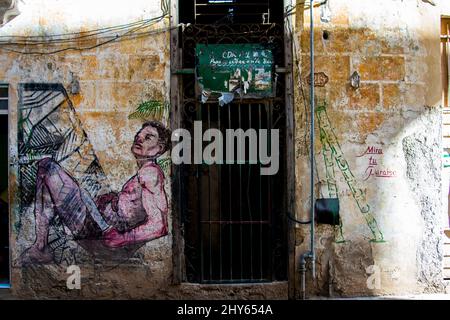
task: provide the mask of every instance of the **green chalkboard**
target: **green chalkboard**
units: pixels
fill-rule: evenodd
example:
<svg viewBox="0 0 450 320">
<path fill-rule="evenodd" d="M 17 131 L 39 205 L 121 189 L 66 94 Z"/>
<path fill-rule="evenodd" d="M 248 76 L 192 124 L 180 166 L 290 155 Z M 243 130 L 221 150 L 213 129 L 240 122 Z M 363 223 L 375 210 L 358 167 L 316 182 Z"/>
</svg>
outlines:
<svg viewBox="0 0 450 320">
<path fill-rule="evenodd" d="M 272 51 L 260 44 L 215 44 L 209 45 L 201 44 L 197 44 L 196 48 L 197 64 L 196 68 L 197 80 L 203 95 L 213 93 L 218 93 L 225 94 L 234 93 L 242 97 L 267 97 L 273 95 L 273 58 Z"/>
</svg>

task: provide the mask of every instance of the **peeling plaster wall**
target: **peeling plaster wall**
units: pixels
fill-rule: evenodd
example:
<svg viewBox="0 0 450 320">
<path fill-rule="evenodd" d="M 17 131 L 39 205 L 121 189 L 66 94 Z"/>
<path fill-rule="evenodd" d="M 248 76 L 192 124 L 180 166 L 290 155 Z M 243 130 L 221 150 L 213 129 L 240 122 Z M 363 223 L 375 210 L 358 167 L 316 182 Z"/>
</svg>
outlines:
<svg viewBox="0 0 450 320">
<path fill-rule="evenodd" d="M 169 33 L 167 29 L 169 23 L 167 18 L 151 28 L 166 30 L 143 37 L 110 43 L 91 50 L 76 51 L 72 50 L 50 55 L 24 55 L 2 51 L 0 58 L 0 80 L 10 84 L 10 155 L 14 160 L 18 154 L 17 146 L 18 122 L 17 107 L 20 83 L 61 83 L 66 89 L 75 110 L 75 114 L 84 129 L 112 190 L 119 191 L 124 183 L 137 172 L 137 164 L 130 150 L 135 135 L 144 121 L 127 118 L 141 102 L 149 100 L 169 101 Z M 169 235 L 149 242 L 127 260 L 119 262 L 93 259 L 75 244 L 70 244 L 78 254 L 76 264 L 81 268 L 81 290 L 68 290 L 66 286 L 67 274 L 67 263 L 58 264 L 21 266 L 20 261 L 22 249 L 30 245 L 35 238 L 35 229 L 32 219 L 33 212 L 19 212 L 17 192 L 24 186 L 18 185 L 17 164 L 10 169 L 12 216 L 12 290 L 19 296 L 43 298 L 62 297 L 102 297 L 106 298 L 147 297 L 157 295 L 159 290 L 170 287 L 172 273 L 172 257 L 171 216 L 169 216 Z M 133 1 L 132 7 L 120 1 L 52 1 L 25 1 L 22 14 L 0 29 L 1 35 L 24 35 L 31 36 L 78 32 L 128 23 L 161 15 L 160 1 Z M 78 78 L 81 91 L 77 94 L 70 94 L 72 78 Z M 166 176 L 164 188 L 170 202 L 170 177 Z M 22 222 L 20 233 L 15 227 Z M 95 38 L 93 44 L 103 41 Z M 43 46 L 36 49 L 44 50 L 49 48 Z M 73 46 L 86 46 L 80 42 Z"/>
<path fill-rule="evenodd" d="M 50 298 L 77 298 L 135 299 L 146 298 L 239 299 L 287 299 L 287 282 L 258 285 L 203 286 L 194 284 L 173 285 L 171 188 L 170 167 L 165 173 L 164 188 L 168 201 L 168 235 L 148 242 L 124 259 L 95 257 L 77 242 L 71 239 L 66 243 L 70 258 L 57 263 L 24 263 L 22 258 L 30 255 L 28 249 L 35 242 L 37 233 L 35 205 L 31 204 L 24 209 L 20 206 L 21 192 L 26 187 L 20 183 L 18 137 L 20 130 L 18 108 L 22 106 L 19 98 L 24 96 L 22 84 L 61 84 L 67 92 L 67 99 L 60 114 L 69 123 L 84 131 L 88 142 L 82 147 L 94 154 L 111 191 L 119 191 L 127 180 L 136 173 L 138 166 L 130 150 L 136 133 L 141 127 L 144 120 L 127 118 L 140 103 L 151 100 L 169 102 L 170 64 L 170 45 L 169 19 L 165 18 L 150 28 L 150 32 L 144 36 L 113 42 L 88 50 L 70 50 L 55 54 L 41 55 L 26 55 L 2 50 L 0 56 L 0 81 L 10 84 L 10 156 L 12 164 L 10 171 L 11 235 L 12 261 L 12 291 L 18 297 L 45 299 Z M 37 36 L 85 32 L 147 19 L 161 15 L 161 1 L 134 0 L 133 5 L 117 0 L 86 1 L 56 0 L 23 1 L 20 15 L 0 29 L 0 36 Z M 67 268 L 71 264 L 79 265 L 81 273 L 81 290 L 69 290 L 67 286 L 68 277 Z M 104 40 L 94 38 L 88 43 L 82 41 L 73 43 L 74 47 L 94 46 Z M 39 51 L 54 50 L 60 47 L 40 45 L 32 48 Z M 79 93 L 71 93 L 74 78 L 79 82 Z M 158 120 L 168 127 L 169 121 L 167 114 Z M 71 235 L 66 225 L 59 231 Z M 14 49 L 25 50 L 24 46 L 18 46 Z M 73 113 L 68 107 L 73 104 Z"/>
<path fill-rule="evenodd" d="M 78 51 L 71 50 L 51 55 L 26 55 L 3 51 L 0 55 L 0 81 L 10 84 L 10 155 L 12 163 L 18 156 L 18 110 L 22 84 L 42 83 L 47 84 L 61 84 L 67 91 L 69 100 L 74 109 L 69 122 L 78 123 L 86 135 L 88 141 L 87 150 L 92 150 L 100 165 L 111 190 L 119 191 L 127 180 L 136 173 L 138 167 L 130 149 L 136 133 L 141 127 L 144 120 L 127 118 L 141 102 L 152 100 L 168 102 L 170 89 L 169 20 L 165 19 L 151 27 L 151 32 L 145 36 L 110 43 L 94 49 Z M 24 189 L 19 180 L 17 160 L 10 168 L 11 237 L 12 259 L 12 291 L 18 297 L 45 299 L 50 298 L 73 298 L 136 299 L 147 298 L 236 299 L 287 299 L 287 282 L 260 285 L 206 286 L 191 284 L 174 285 L 172 263 L 172 227 L 170 167 L 165 173 L 164 188 L 169 204 L 168 235 L 148 242 L 127 257 L 119 259 L 113 255 L 107 259 L 94 257 L 76 242 L 71 240 L 66 243 L 71 259 L 56 263 L 42 264 L 37 263 L 24 265 L 21 258 L 35 240 L 37 233 L 33 206 L 21 211 L 20 200 L 20 191 Z M 132 6 L 121 1 L 64 1 L 54 0 L 30 1 L 24 0 L 20 15 L 0 29 L 0 35 L 33 36 L 83 32 L 147 19 L 161 15 L 160 1 L 136 0 Z M 81 277 L 81 290 L 69 290 L 67 286 L 68 277 L 67 268 L 72 263 L 80 267 Z M 74 77 L 79 82 L 79 93 L 71 94 Z M 36 46 L 34 50 L 58 49 L 58 46 Z M 167 114 L 159 120 L 168 127 L 169 121 Z M 87 45 L 95 45 L 104 40 L 94 39 Z M 80 41 L 73 46 L 87 46 L 85 42 Z"/>
<path fill-rule="evenodd" d="M 328 172 L 334 172 L 340 206 L 342 224 L 342 237 L 337 226 L 317 225 L 317 277 L 314 281 L 307 273 L 307 291 L 309 295 L 323 295 L 346 296 L 442 292 L 442 240 L 443 220 L 440 197 L 442 137 L 439 33 L 440 13 L 445 8 L 418 1 L 398 1 L 394 0 L 364 1 L 328 0 L 332 21 L 323 23 L 320 18 L 321 8 L 314 8 L 316 29 L 314 33 L 315 45 L 316 72 L 324 72 L 329 78 L 329 83 L 316 89 L 317 106 L 325 105 L 330 124 L 322 122 L 317 112 L 315 153 L 317 168 L 315 197 L 332 197 L 336 195 L 330 187 L 324 155 L 331 155 Z M 296 192 L 297 218 L 307 219 L 309 214 L 309 130 L 309 91 L 305 79 L 309 73 L 309 9 L 303 12 L 300 1 L 295 20 L 296 55 L 299 62 L 296 81 Z M 309 226 L 297 226 L 296 258 L 297 268 L 300 254 L 309 249 Z M 355 70 L 361 77 L 361 86 L 357 89 L 350 87 L 350 77 Z M 329 126 L 335 135 L 335 139 L 326 139 L 320 129 Z M 376 223 L 369 224 L 365 212 L 369 212 Z M 384 241 L 369 241 L 377 238 L 380 232 Z M 328 40 L 323 38 L 323 31 L 330 33 Z M 297 272 L 297 293 L 301 281 Z M 302 99 L 301 89 L 308 99 Z M 327 147 L 337 151 L 334 155 Z"/>
<path fill-rule="evenodd" d="M 439 29 L 440 14 L 450 14 L 444 0 L 435 7 L 421 1 L 380 0 L 370 1 L 329 0 L 331 23 L 320 22 L 320 8 L 315 9 L 316 72 L 324 72 L 329 78 L 328 84 L 316 90 L 318 105 L 327 104 L 321 115 L 327 115 L 334 137 L 321 141 L 317 125 L 315 151 L 320 183 L 316 183 L 316 194 L 329 197 L 322 145 L 340 147 L 341 162 L 333 162 L 341 209 L 343 243 L 335 243 L 341 233 L 332 226 L 317 225 L 317 278 L 313 282 L 308 275 L 308 295 L 340 295 L 345 296 L 436 292 L 442 290 L 441 208 L 440 197 L 441 138 Z M 65 88 L 112 189 L 118 190 L 138 168 L 130 152 L 130 144 L 143 121 L 127 119 L 139 103 L 148 100 L 169 101 L 169 35 L 167 31 L 135 39 L 113 43 L 82 52 L 72 51 L 50 55 L 23 55 L 2 51 L 0 55 L 0 80 L 10 84 L 10 157 L 17 159 L 18 114 L 17 109 L 19 83 L 61 83 Z M 37 265 L 22 267 L 18 262 L 21 249 L 33 241 L 35 233 L 32 221 L 26 222 L 20 236 L 13 230 L 11 244 L 13 249 L 12 288 L 18 296 L 41 298 L 69 297 L 74 298 L 186 298 L 287 298 L 286 284 L 227 286 L 172 285 L 172 244 L 171 215 L 169 215 L 169 235 L 148 243 L 124 263 L 114 264 L 80 255 L 82 278 L 81 290 L 67 290 L 66 265 Z M 20 15 L 0 29 L 0 35 L 43 35 L 84 31 L 152 17 L 160 14 L 160 1 L 137 0 L 130 6 L 120 1 L 24 1 Z M 308 99 L 308 89 L 304 79 L 309 73 L 309 24 L 307 13 L 297 9 L 294 32 L 298 65 L 295 90 L 296 152 L 296 215 L 306 221 L 309 210 L 308 115 L 301 88 Z M 16 225 L 22 214 L 17 203 L 18 173 L 16 163 L 10 170 L 12 225 Z M 296 262 L 308 246 L 309 228 L 297 226 L 296 231 Z M 385 242 L 370 242 L 372 234 L 364 216 L 368 205 Z M 357 70 L 361 77 L 360 89 L 350 88 L 349 76 Z M 79 80 L 80 94 L 69 94 L 74 74 Z M 165 179 L 165 190 L 170 202 L 170 179 Z M 163 20 L 154 29 L 168 27 L 168 20 Z M 298 291 L 300 280 L 297 271 L 293 280 Z M 322 39 L 324 30 L 329 32 L 329 40 Z M 379 276 L 379 281 L 369 282 Z"/>
</svg>

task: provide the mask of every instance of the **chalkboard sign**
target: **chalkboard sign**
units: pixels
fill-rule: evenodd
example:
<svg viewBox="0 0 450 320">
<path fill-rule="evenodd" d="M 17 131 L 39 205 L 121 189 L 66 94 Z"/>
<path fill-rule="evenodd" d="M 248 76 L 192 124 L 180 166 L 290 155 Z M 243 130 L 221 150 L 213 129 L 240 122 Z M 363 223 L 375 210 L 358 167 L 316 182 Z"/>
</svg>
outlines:
<svg viewBox="0 0 450 320">
<path fill-rule="evenodd" d="M 219 94 L 219 103 L 223 104 L 231 102 L 235 95 L 245 98 L 269 97 L 273 95 L 273 58 L 272 51 L 260 44 L 215 44 L 209 45 L 201 44 L 197 44 L 196 49 L 197 62 L 196 71 L 197 79 L 202 95 L 202 102 L 207 101 L 210 96 L 215 94 Z"/>
</svg>

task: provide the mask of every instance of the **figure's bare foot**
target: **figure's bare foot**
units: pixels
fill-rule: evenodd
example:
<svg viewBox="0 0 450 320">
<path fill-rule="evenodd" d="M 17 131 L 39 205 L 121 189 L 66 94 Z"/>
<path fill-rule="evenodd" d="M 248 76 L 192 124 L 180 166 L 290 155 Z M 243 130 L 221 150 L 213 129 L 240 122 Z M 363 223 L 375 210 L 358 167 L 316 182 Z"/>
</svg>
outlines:
<svg viewBox="0 0 450 320">
<path fill-rule="evenodd" d="M 53 262 L 53 254 L 49 251 L 47 247 L 46 248 L 45 246 L 43 250 L 40 250 L 37 246 L 33 245 L 33 246 L 24 251 L 21 257 L 22 264 L 26 265 L 33 264 L 49 264 Z"/>
</svg>

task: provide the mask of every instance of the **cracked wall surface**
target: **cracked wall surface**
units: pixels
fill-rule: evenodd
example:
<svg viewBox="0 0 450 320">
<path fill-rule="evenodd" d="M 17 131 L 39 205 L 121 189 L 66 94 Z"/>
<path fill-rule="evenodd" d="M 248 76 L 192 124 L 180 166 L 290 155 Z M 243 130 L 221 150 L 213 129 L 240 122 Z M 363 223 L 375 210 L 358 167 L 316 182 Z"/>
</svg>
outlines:
<svg viewBox="0 0 450 320">
<path fill-rule="evenodd" d="M 310 295 L 353 296 L 443 291 L 442 261 L 443 257 L 443 218 L 441 198 L 441 169 L 442 137 L 439 32 L 440 15 L 444 9 L 439 3 L 435 6 L 419 1 L 329 1 L 324 20 L 324 8 L 314 8 L 315 72 L 324 72 L 329 78 L 329 83 L 316 89 L 316 143 L 314 147 L 317 170 L 315 185 L 315 198 L 339 198 L 342 226 L 317 225 L 315 238 L 317 245 L 317 278 L 313 279 L 307 274 L 307 287 Z M 296 105 L 296 132 L 297 218 L 306 219 L 309 214 L 309 100 L 309 92 L 304 80 L 310 73 L 309 58 L 309 10 L 298 10 L 295 19 L 296 57 L 298 61 Z M 309 249 L 309 226 L 297 226 L 296 264 L 300 255 Z M 350 77 L 356 71 L 360 78 L 359 88 L 351 87 Z"/>
<path fill-rule="evenodd" d="M 316 90 L 317 116 L 315 154 L 317 165 L 316 197 L 339 197 L 342 226 L 316 225 L 317 279 L 307 276 L 307 296 L 318 295 L 346 296 L 438 292 L 442 291 L 442 223 L 440 195 L 441 139 L 439 22 L 440 15 L 450 11 L 442 0 L 436 7 L 421 1 L 376 0 L 371 1 L 328 0 L 325 23 L 321 21 L 322 6 L 315 8 L 315 38 L 316 72 L 325 72 L 330 82 Z M 167 18 L 152 27 L 154 32 L 148 35 L 111 43 L 83 51 L 70 50 L 54 54 L 30 55 L 0 51 L 0 81 L 10 84 L 10 157 L 17 160 L 20 84 L 41 83 L 60 84 L 66 89 L 77 119 L 85 132 L 111 189 L 119 190 L 125 181 L 137 171 L 137 165 L 130 151 L 130 146 L 143 121 L 128 117 L 140 103 L 151 100 L 169 101 L 170 89 L 170 47 L 168 25 Z M 287 298 L 287 284 L 227 286 L 172 285 L 172 213 L 169 209 L 169 235 L 147 243 L 124 262 L 118 263 L 93 258 L 72 242 L 70 248 L 76 251 L 82 272 L 82 290 L 67 290 L 66 264 L 32 265 L 24 266 L 19 263 L 20 254 L 36 239 L 32 208 L 21 212 L 16 194 L 21 188 L 17 163 L 10 170 L 10 194 L 12 226 L 22 223 L 20 235 L 14 228 L 12 235 L 12 284 L 14 292 L 19 296 L 39 298 L 67 297 L 72 298 L 230 298 Z M 64 6 L 57 0 L 29 2 L 20 15 L 0 29 L 0 35 L 46 35 L 90 30 L 160 15 L 160 1 L 137 1 L 133 7 L 108 2 L 110 15 L 103 14 L 105 2 L 100 1 L 84 10 L 89 1 L 68 1 Z M 292 27 L 294 39 L 295 90 L 296 218 L 308 220 L 309 204 L 308 87 L 305 79 L 309 73 L 309 25 L 308 14 L 299 0 Z M 290 279 L 299 298 L 300 278 L 298 270 L 299 255 L 308 249 L 309 237 L 308 225 L 295 228 L 295 273 Z M 356 71 L 361 76 L 360 88 L 350 87 L 350 76 Z M 88 44 L 80 39 L 74 46 L 96 46 L 102 40 L 95 38 Z M 170 206 L 170 178 L 168 173 L 164 185 Z M 33 49 L 44 50 L 49 47 L 40 45 Z M 80 92 L 72 91 L 75 82 Z M 167 124 L 169 118 L 158 119 Z"/>
</svg>

